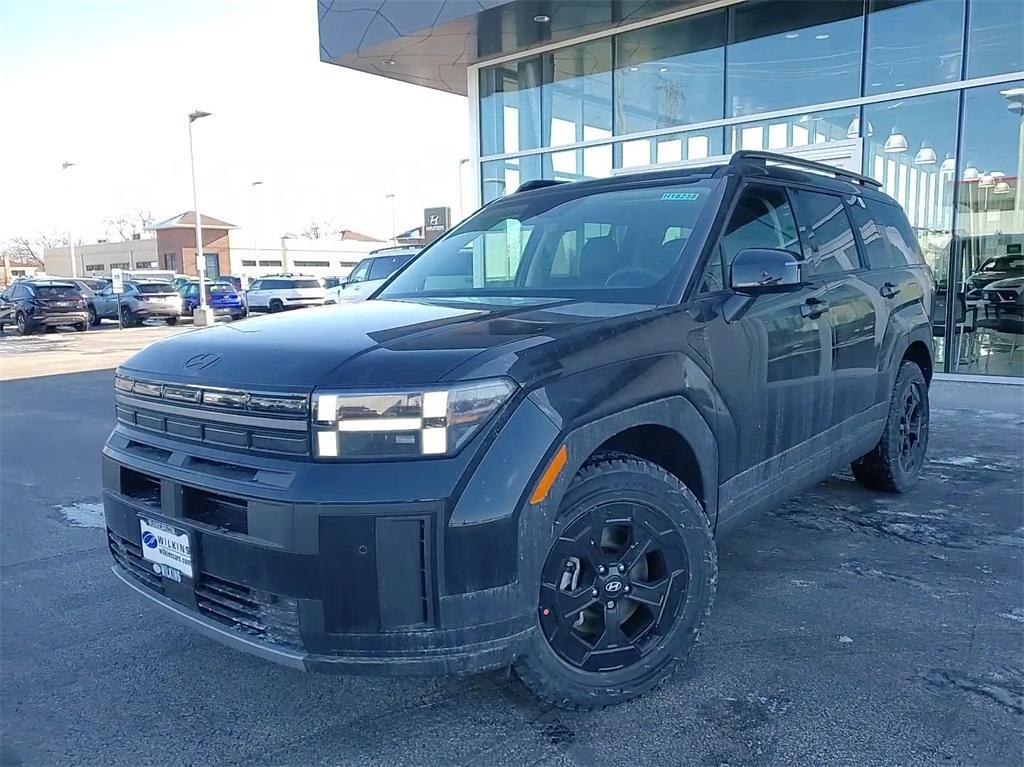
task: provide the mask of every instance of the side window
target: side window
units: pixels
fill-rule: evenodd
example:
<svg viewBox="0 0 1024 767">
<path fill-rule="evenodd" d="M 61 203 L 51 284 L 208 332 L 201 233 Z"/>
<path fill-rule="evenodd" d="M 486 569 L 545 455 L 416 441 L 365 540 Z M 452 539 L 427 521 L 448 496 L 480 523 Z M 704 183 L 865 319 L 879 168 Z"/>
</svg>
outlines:
<svg viewBox="0 0 1024 767">
<path fill-rule="evenodd" d="M 879 269 L 898 265 L 903 260 L 894 257 L 881 226 L 865 205 L 865 201 L 860 197 L 854 199 L 848 207 L 848 212 L 852 222 L 859 235 L 864 247 L 864 255 L 867 261 L 867 266 L 873 269 Z"/>
<path fill-rule="evenodd" d="M 15 285 L 13 292 L 13 298 L 16 300 L 24 300 L 29 298 L 32 296 L 32 292 L 24 285 Z"/>
<path fill-rule="evenodd" d="M 856 270 L 860 265 L 854 234 L 842 199 L 834 195 L 800 190 L 797 194 L 797 203 L 800 212 L 801 230 L 805 236 L 805 245 L 809 250 L 805 255 L 814 275 L 824 275 Z"/>
<path fill-rule="evenodd" d="M 887 243 L 890 254 L 889 266 L 904 266 L 908 264 L 918 264 L 925 263 L 918 242 L 903 211 L 898 207 L 872 200 L 867 202 L 868 210 L 877 223 L 880 231 Z"/>
<path fill-rule="evenodd" d="M 389 256 L 374 259 L 369 269 L 368 276 L 368 280 L 378 280 L 385 279 L 394 272 L 400 262 L 398 257 Z"/>
<path fill-rule="evenodd" d="M 742 250 L 752 248 L 763 248 L 787 250 L 800 257 L 800 248 L 796 222 L 785 189 L 775 186 L 751 184 L 742 189 L 735 207 L 705 270 L 700 292 L 711 292 L 722 289 L 727 283 L 726 276 L 734 258 Z"/>
<path fill-rule="evenodd" d="M 348 282 L 351 283 L 356 283 L 364 281 L 367 279 L 367 275 L 373 259 L 368 259 L 361 262 L 354 268 L 349 277 Z"/>
</svg>

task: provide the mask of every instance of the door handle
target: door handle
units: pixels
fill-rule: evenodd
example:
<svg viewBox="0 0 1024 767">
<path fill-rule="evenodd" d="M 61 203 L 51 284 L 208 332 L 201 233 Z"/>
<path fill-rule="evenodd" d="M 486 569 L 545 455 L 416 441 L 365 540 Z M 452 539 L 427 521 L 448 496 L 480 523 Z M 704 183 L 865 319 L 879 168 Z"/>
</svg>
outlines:
<svg viewBox="0 0 1024 767">
<path fill-rule="evenodd" d="M 887 281 L 879 290 L 881 295 L 886 298 L 893 298 L 902 291 L 896 284 Z"/>
<path fill-rule="evenodd" d="M 813 296 L 807 299 L 800 307 L 800 312 L 803 317 L 807 319 L 816 319 L 829 310 L 828 302 Z"/>
</svg>

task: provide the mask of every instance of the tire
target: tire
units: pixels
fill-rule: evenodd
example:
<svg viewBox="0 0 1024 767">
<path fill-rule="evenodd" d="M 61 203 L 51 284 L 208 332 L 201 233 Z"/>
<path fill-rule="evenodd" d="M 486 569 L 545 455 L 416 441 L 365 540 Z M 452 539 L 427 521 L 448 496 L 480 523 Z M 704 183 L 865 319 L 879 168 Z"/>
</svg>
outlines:
<svg viewBox="0 0 1024 767">
<path fill-rule="evenodd" d="M 128 307 L 122 307 L 121 311 L 122 319 L 122 326 L 125 328 L 130 328 L 140 324 L 138 320 Z"/>
<path fill-rule="evenodd" d="M 44 325 L 44 333 L 47 334 L 51 334 L 56 332 L 58 327 L 50 325 L 46 325 L 45 327 Z"/>
<path fill-rule="evenodd" d="M 98 327 L 101 323 L 101 318 L 98 316 L 94 307 L 90 305 L 88 308 L 88 324 L 94 327 Z"/>
<path fill-rule="evenodd" d="M 852 473 L 859 483 L 872 490 L 896 493 L 906 493 L 918 483 L 927 452 L 929 429 L 929 410 L 928 387 L 921 369 L 913 362 L 904 360 L 899 368 L 883 433 L 877 445 L 868 453 L 851 464 Z"/>
<path fill-rule="evenodd" d="M 78 332 L 86 332 L 89 328 L 89 324 L 86 322 L 76 323 L 73 327 Z"/>
<path fill-rule="evenodd" d="M 272 299 L 269 303 L 269 313 L 276 313 L 281 312 L 284 308 L 282 301 L 279 299 Z"/>
<path fill-rule="evenodd" d="M 628 455 L 610 452 L 591 459 L 574 477 L 560 507 L 551 546 L 542 567 L 535 631 L 528 650 L 513 663 L 513 672 L 533 694 L 550 705 L 573 710 L 592 710 L 622 703 L 656 688 L 689 655 L 712 608 L 717 582 L 717 553 L 708 520 L 696 497 L 675 477 L 653 463 Z"/>
<path fill-rule="evenodd" d="M 24 336 L 31 335 L 34 331 L 34 329 L 28 321 L 23 312 L 18 312 L 16 315 L 16 324 L 20 335 Z"/>
<path fill-rule="evenodd" d="M 178 322 L 179 317 L 165 317 L 165 323 L 169 326 L 175 326 Z"/>
<path fill-rule="evenodd" d="M 230 321 L 234 322 L 245 318 L 246 315 L 243 313 L 236 313 L 230 315 Z"/>
</svg>

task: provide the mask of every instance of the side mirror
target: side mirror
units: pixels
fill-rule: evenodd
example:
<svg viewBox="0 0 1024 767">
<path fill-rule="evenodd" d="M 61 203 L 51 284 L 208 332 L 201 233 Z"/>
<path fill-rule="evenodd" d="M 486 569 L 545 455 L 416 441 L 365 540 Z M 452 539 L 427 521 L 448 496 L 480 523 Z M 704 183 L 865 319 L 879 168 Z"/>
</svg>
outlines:
<svg viewBox="0 0 1024 767">
<path fill-rule="evenodd" d="M 730 271 L 730 287 L 735 291 L 750 294 L 785 291 L 801 285 L 801 265 L 796 254 L 780 249 L 752 248 L 740 251 L 734 258 Z"/>
</svg>

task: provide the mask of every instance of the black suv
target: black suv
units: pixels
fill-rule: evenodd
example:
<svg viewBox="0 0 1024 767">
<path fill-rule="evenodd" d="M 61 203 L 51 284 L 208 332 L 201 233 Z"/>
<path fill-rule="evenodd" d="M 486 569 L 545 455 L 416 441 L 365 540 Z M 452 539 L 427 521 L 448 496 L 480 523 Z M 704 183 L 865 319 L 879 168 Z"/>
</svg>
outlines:
<svg viewBox="0 0 1024 767">
<path fill-rule="evenodd" d="M 85 331 L 89 327 L 86 303 L 77 284 L 69 280 L 23 279 L 15 282 L 0 295 L 0 331 L 7 325 L 16 325 L 21 335 L 28 335 L 41 328 L 50 333 L 62 325 L 73 326 L 76 330 Z"/>
<path fill-rule="evenodd" d="M 149 346 L 121 366 L 115 379 L 117 424 L 104 449 L 104 503 L 114 571 L 125 583 L 211 638 L 298 669 L 350 673 L 457 673 L 508 667 L 539 696 L 560 706 L 587 708 L 620 702 L 652 688 L 690 651 L 710 611 L 717 580 L 716 537 L 745 517 L 770 508 L 846 467 L 869 489 L 903 493 L 917 482 L 928 442 L 933 280 L 903 211 L 868 178 L 776 155 L 739 151 L 727 165 L 659 171 L 572 183 L 533 182 L 485 207 L 421 253 L 365 302 L 340 310 L 329 307 L 178 336 Z"/>
</svg>

